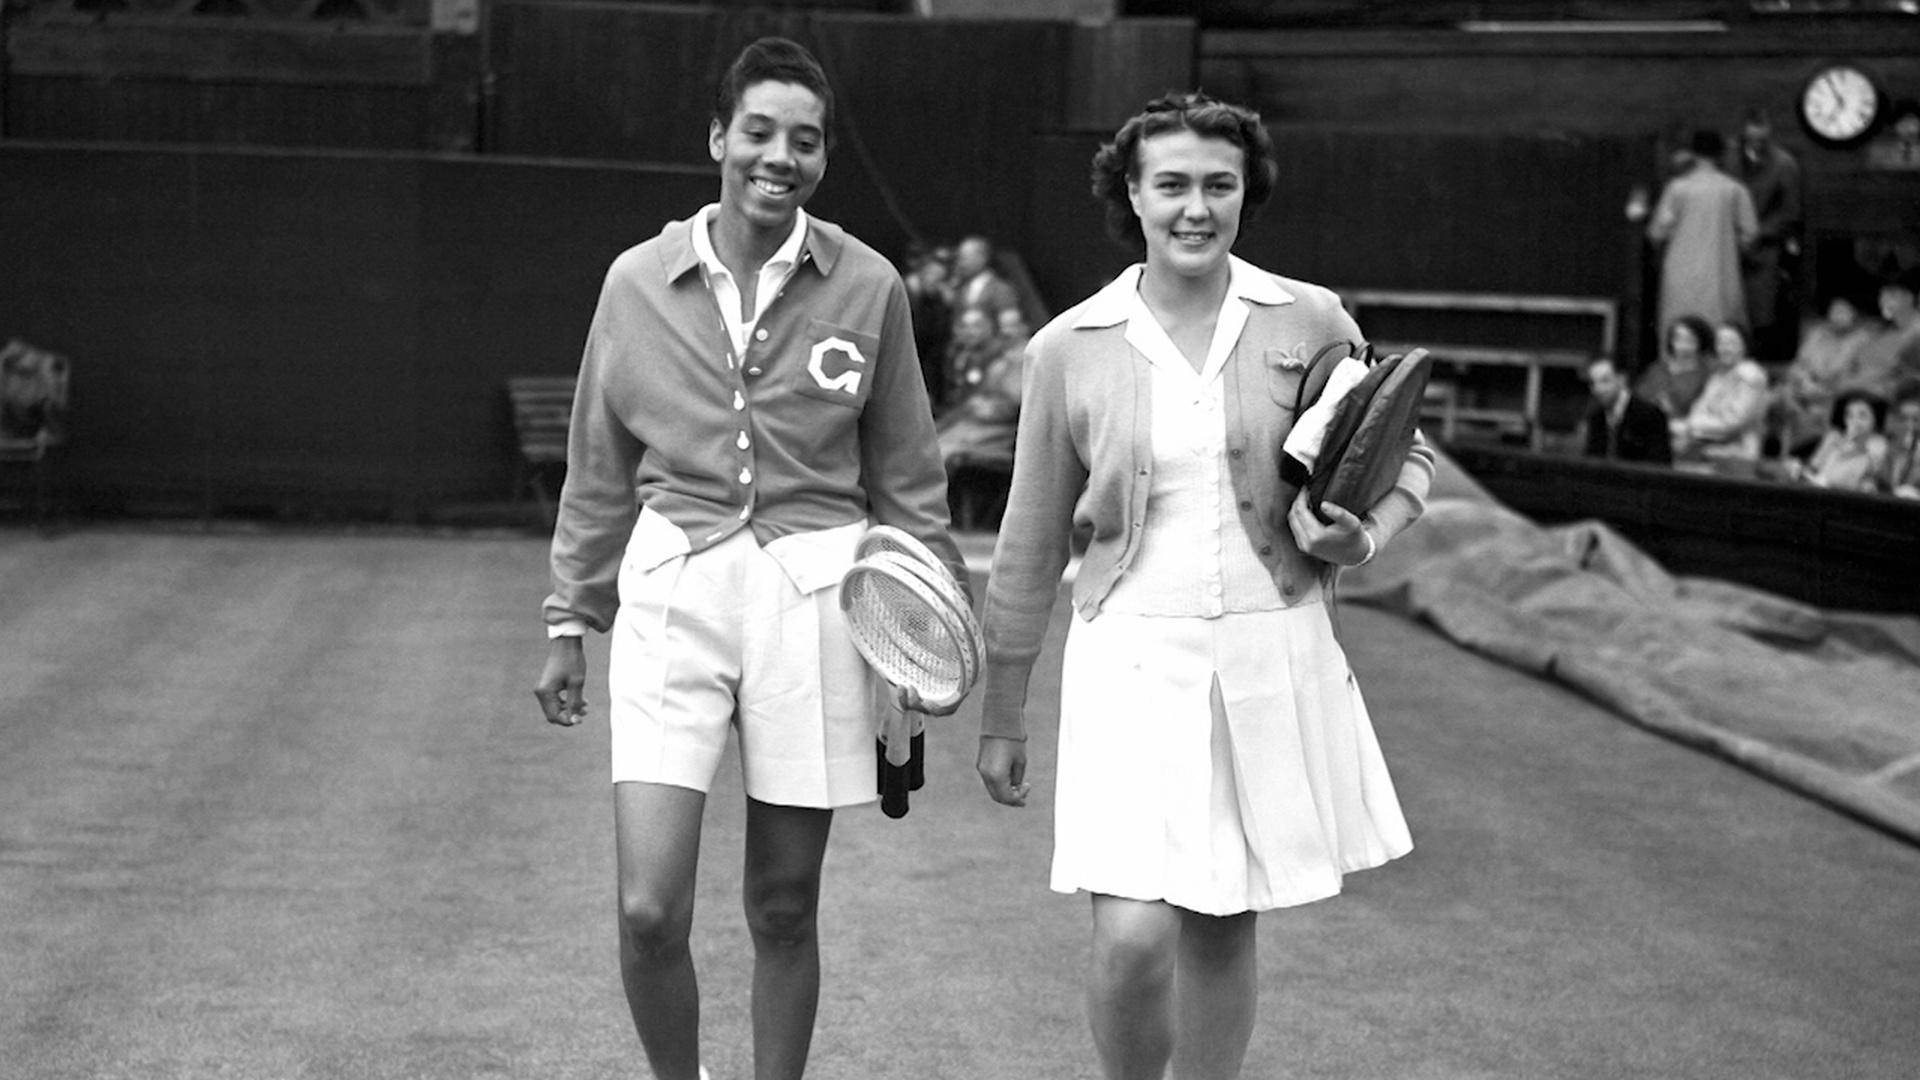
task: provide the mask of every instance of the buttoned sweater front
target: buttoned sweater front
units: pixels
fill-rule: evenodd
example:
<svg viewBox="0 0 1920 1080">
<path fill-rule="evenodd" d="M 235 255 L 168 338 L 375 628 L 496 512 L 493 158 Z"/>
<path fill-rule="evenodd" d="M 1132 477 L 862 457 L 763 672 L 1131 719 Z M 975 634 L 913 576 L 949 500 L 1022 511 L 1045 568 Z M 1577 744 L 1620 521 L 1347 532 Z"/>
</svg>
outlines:
<svg viewBox="0 0 1920 1080">
<path fill-rule="evenodd" d="M 1119 577 L 1129 572 L 1138 544 L 1153 476 L 1151 376 L 1148 359 L 1127 341 L 1126 292 L 1137 284 L 1136 269 L 1050 322 L 1030 343 L 1014 471 L 987 592 L 984 734 L 1022 738 L 1021 710 L 1076 531 L 1088 542 L 1071 592 L 1078 617 L 1094 619 Z M 1331 567 L 1299 550 L 1285 518 L 1298 488 L 1281 480 L 1279 461 L 1307 360 L 1325 343 L 1363 340 L 1359 329 L 1331 290 L 1256 270 L 1236 259 L 1235 272 L 1263 274 L 1274 286 L 1272 302 L 1248 302 L 1247 320 L 1224 368 L 1226 459 L 1239 523 L 1288 606 L 1319 597 L 1315 586 Z M 1365 519 L 1381 545 L 1420 515 L 1435 461 L 1423 439 L 1417 441 L 1393 489 Z"/>
<path fill-rule="evenodd" d="M 559 505 L 552 551 L 553 590 L 543 608 L 550 626 L 578 622 L 604 632 L 618 607 L 617 578 L 622 555 L 642 504 L 686 534 L 687 550 L 698 553 L 745 527 L 761 542 L 867 519 L 903 528 L 958 567 L 962 560 L 948 532 L 945 474 L 915 348 L 904 285 L 885 257 L 830 223 L 809 217 L 799 263 L 759 319 L 744 355 L 736 354 L 691 240 L 692 219 L 678 221 L 616 258 L 607 273 L 584 350 L 569 434 L 568 470 Z"/>
</svg>

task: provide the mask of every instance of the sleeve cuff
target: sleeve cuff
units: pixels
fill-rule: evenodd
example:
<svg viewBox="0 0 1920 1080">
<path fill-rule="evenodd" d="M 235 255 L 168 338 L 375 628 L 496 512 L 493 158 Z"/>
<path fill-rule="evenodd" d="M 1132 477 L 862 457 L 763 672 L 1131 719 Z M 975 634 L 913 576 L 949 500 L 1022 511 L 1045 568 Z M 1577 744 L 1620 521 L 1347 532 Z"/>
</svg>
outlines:
<svg viewBox="0 0 1920 1080">
<path fill-rule="evenodd" d="M 570 619 L 555 623 L 547 626 L 549 640 L 564 637 L 584 637 L 588 631 L 588 627 L 584 620 Z"/>
</svg>

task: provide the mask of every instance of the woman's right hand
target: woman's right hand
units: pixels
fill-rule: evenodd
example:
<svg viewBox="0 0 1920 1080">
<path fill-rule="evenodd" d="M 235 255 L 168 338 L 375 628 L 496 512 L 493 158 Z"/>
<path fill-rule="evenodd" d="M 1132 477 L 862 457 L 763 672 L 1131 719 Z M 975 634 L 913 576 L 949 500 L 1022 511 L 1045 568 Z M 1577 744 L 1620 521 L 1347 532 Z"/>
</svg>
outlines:
<svg viewBox="0 0 1920 1080">
<path fill-rule="evenodd" d="M 1026 758 L 1026 746 L 1024 740 L 983 734 L 980 741 L 977 769 L 990 796 L 1000 804 L 1016 807 L 1025 807 L 1032 786 L 1025 782 Z"/>
<path fill-rule="evenodd" d="M 583 720 L 587 707 L 584 690 L 587 674 L 582 637 L 569 635 L 551 639 L 548 657 L 534 693 L 546 721 L 557 726 L 576 726 Z"/>
</svg>

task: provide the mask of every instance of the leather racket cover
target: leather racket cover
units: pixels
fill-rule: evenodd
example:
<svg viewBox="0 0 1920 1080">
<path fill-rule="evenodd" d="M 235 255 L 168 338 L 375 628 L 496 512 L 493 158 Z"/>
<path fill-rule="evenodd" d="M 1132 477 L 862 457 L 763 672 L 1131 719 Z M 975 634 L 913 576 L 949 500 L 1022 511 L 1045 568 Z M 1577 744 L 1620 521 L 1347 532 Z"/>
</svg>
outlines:
<svg viewBox="0 0 1920 1080">
<path fill-rule="evenodd" d="M 1413 444 L 1431 366 L 1426 349 L 1415 349 L 1411 354 L 1391 356 L 1377 363 L 1341 403 L 1329 427 L 1315 473 L 1308 486 L 1309 506 L 1323 522 L 1330 520 L 1321 505 L 1330 501 L 1363 518 L 1391 490 Z"/>
</svg>

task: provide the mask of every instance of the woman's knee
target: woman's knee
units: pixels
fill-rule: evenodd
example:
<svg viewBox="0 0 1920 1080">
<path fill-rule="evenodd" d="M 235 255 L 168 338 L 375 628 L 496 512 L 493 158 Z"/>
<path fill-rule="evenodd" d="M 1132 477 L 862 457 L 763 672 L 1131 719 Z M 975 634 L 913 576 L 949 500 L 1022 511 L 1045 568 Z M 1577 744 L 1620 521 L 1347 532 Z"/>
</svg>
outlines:
<svg viewBox="0 0 1920 1080">
<path fill-rule="evenodd" d="M 1116 908 L 1109 904 L 1106 910 L 1096 917 L 1093 947 L 1093 960 L 1108 980 L 1136 984 L 1148 984 L 1171 980 L 1176 956 L 1179 925 L 1161 912 L 1145 908 Z"/>
<path fill-rule="evenodd" d="M 622 889 L 619 900 L 619 914 L 623 938 L 635 952 L 654 953 L 685 948 L 689 939 L 692 921 L 690 904 L 677 903 L 650 892 L 637 889 Z"/>
<path fill-rule="evenodd" d="M 747 925 L 755 940 L 763 945 L 786 946 L 802 945 L 813 940 L 816 932 L 818 879 L 787 879 L 750 883 L 745 891 L 744 902 Z"/>
</svg>

